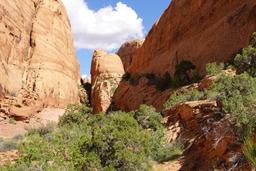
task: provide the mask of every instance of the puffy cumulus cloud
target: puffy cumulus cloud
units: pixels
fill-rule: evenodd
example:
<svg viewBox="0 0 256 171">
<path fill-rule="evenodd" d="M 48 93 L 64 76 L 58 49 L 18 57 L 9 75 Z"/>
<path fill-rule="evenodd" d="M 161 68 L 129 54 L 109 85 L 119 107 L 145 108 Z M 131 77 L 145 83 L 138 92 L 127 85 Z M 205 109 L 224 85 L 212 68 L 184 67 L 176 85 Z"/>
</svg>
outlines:
<svg viewBox="0 0 256 171">
<path fill-rule="evenodd" d="M 115 7 L 109 6 L 102 8 L 97 11 L 88 8 L 88 6 L 84 0 L 62 0 L 67 10 L 70 20 L 76 48 L 90 49 L 94 49 L 99 48 L 106 50 L 112 50 L 119 47 L 121 44 L 130 39 L 134 39 L 141 38 L 144 36 L 143 32 L 144 28 L 142 23 L 142 19 L 137 16 L 136 12 L 132 8 L 121 2 L 118 2 Z"/>
</svg>

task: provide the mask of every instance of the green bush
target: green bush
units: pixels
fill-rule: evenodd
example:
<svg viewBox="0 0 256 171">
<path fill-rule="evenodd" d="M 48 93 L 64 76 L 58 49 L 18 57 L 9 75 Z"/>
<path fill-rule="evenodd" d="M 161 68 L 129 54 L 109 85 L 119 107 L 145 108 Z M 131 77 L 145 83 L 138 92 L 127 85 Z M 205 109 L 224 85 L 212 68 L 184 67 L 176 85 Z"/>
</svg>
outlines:
<svg viewBox="0 0 256 171">
<path fill-rule="evenodd" d="M 16 150 L 17 148 L 18 140 L 19 142 L 22 138 L 22 136 L 15 136 L 14 138 L 8 139 L 0 139 L 0 152 L 5 152 L 13 150 Z"/>
<path fill-rule="evenodd" d="M 210 63 L 206 65 L 206 75 L 209 76 L 213 76 L 218 74 L 222 72 L 221 71 L 224 69 L 224 65 L 223 63 L 217 64 L 215 61 L 214 63 Z"/>
<path fill-rule="evenodd" d="M 183 92 L 177 92 L 179 91 L 174 92 L 171 96 L 166 102 L 163 107 L 163 111 L 173 107 L 178 104 L 183 102 L 190 101 L 199 100 L 209 98 L 207 99 L 217 100 L 221 104 L 220 106 L 224 112 L 230 114 L 237 127 L 239 132 L 244 136 L 249 134 L 255 129 L 256 125 L 256 112 L 255 108 L 256 98 L 256 78 L 251 77 L 248 73 L 232 76 L 226 76 L 224 75 L 217 79 L 208 91 L 203 92 L 196 90 L 187 90 Z"/>
<path fill-rule="evenodd" d="M 245 156 L 250 163 L 253 168 L 256 169 L 256 143 L 252 141 L 254 140 L 252 138 L 248 138 L 246 139 L 245 139 L 243 147 L 243 152 Z"/>
<path fill-rule="evenodd" d="M 150 106 L 145 105 L 141 105 L 139 109 L 135 111 L 134 117 L 138 122 L 144 129 L 150 129 L 148 128 L 155 130 L 162 129 L 163 127 L 162 121 L 162 117 L 159 113 L 154 110 L 156 109 Z"/>
<path fill-rule="evenodd" d="M 87 119 L 86 116 L 91 113 L 92 113 L 92 109 L 85 105 L 81 104 L 78 104 L 74 105 L 69 105 L 66 110 L 63 116 L 60 117 L 59 122 L 59 126 L 70 125 L 68 126 L 75 124 L 82 124 Z"/>
<path fill-rule="evenodd" d="M 229 113 L 235 121 L 236 125 L 239 128 L 243 128 L 240 130 L 248 130 L 248 133 L 253 131 L 253 130 L 256 125 L 256 113 L 254 105 L 255 105 L 256 99 L 256 78 L 251 77 L 251 76 L 246 73 L 243 74 L 234 76 L 224 76 L 220 77 L 220 79 L 213 84 L 211 90 L 212 92 L 216 92 L 217 97 L 216 98 L 220 101 L 222 109 L 227 113 Z"/>
<path fill-rule="evenodd" d="M 141 126 L 145 129 L 146 129 L 150 136 L 149 141 L 148 140 L 151 155 L 150 155 L 152 159 L 159 162 L 168 161 L 173 159 L 181 155 L 183 151 L 183 146 L 179 143 L 169 143 L 166 138 L 165 131 L 166 131 L 162 123 L 163 121 L 162 117 L 153 107 L 145 105 L 141 105 L 138 110 L 137 110 L 133 113 L 134 117 Z"/>
<path fill-rule="evenodd" d="M 150 85 L 154 85 L 158 91 L 164 91 L 170 88 L 175 88 L 197 82 L 201 80 L 202 79 L 199 73 L 196 69 L 196 67 L 192 62 L 188 61 L 185 60 L 175 66 L 175 72 L 173 77 L 171 76 L 169 72 L 165 72 L 163 76 L 158 76 L 152 73 L 147 73 L 141 74 L 137 73 L 133 74 L 128 73 L 123 76 L 123 80 L 128 81 L 131 85 L 135 86 L 139 84 L 139 80 L 144 77 L 148 80 L 148 84 Z M 193 71 L 194 70 L 196 71 L 192 74 L 189 72 Z"/>
<path fill-rule="evenodd" d="M 161 162 L 166 162 L 174 159 L 183 154 L 184 148 L 182 144 L 177 142 L 172 142 L 174 143 L 166 144 L 166 145 L 161 147 L 159 151 L 158 149 L 157 157 L 155 159 L 156 161 Z"/>
<path fill-rule="evenodd" d="M 170 88 L 173 87 L 173 80 L 171 76 L 167 71 L 163 76 L 164 77 L 158 77 L 153 74 L 145 74 L 145 76 L 148 80 L 148 84 L 150 85 L 154 85 L 155 86 L 157 90 L 161 91 L 165 91 L 165 90 Z"/>
<path fill-rule="evenodd" d="M 16 164 L 8 164 L 4 166 L 0 166 L 0 169 L 15 170 L 19 169 L 28 170 L 67 170 L 71 171 L 80 170 L 148 170 L 150 167 L 149 161 L 152 159 L 159 161 L 170 159 L 178 154 L 176 147 L 171 147 L 164 137 L 165 137 L 164 127 L 161 123 L 162 119 L 160 113 L 158 113 L 151 107 L 143 105 L 139 110 L 129 113 L 125 113 L 120 111 L 107 114 L 92 115 L 87 107 L 79 105 L 69 106 L 57 127 L 53 130 L 45 129 L 37 129 L 29 132 L 18 144 L 18 149 L 21 155 Z"/>
<path fill-rule="evenodd" d="M 204 92 L 199 91 L 196 89 L 192 89 L 194 90 L 187 90 L 183 92 L 174 92 L 171 96 L 165 103 L 163 106 L 163 110 L 166 110 L 174 107 L 178 104 L 188 101 L 192 101 L 199 100 L 203 98 L 204 98 Z"/>
<path fill-rule="evenodd" d="M 173 85 L 173 80 L 169 73 L 167 72 L 166 72 L 163 77 L 164 78 L 159 79 L 157 83 L 156 84 L 156 89 L 160 91 L 163 91 L 167 89 L 172 87 Z"/>
<path fill-rule="evenodd" d="M 29 128 L 27 129 L 28 133 L 27 133 L 28 135 L 37 133 L 42 136 L 54 131 L 56 126 L 56 123 L 52 122 L 48 122 L 46 125 L 42 125 L 38 127 L 34 128 Z"/>
<path fill-rule="evenodd" d="M 241 54 L 237 54 L 234 60 L 234 63 L 237 69 L 238 74 L 240 74 L 244 72 L 246 72 L 251 75 L 251 76 L 256 77 L 256 43 L 256 33 L 254 33 L 250 42 L 249 46 L 243 49 Z"/>
<path fill-rule="evenodd" d="M 83 152 L 88 154 L 92 153 L 101 162 L 101 167 L 106 168 L 110 167 L 119 170 L 147 170 L 148 166 L 148 161 L 147 157 L 149 157 L 151 151 L 148 142 L 150 139 L 150 134 L 142 129 L 136 120 L 127 113 L 120 112 L 112 113 L 106 117 L 102 117 L 100 120 L 96 119 L 99 124 L 93 122 L 92 126 L 93 136 L 92 143 L 85 142 L 82 146 Z"/>
<path fill-rule="evenodd" d="M 134 86 L 137 86 L 139 83 L 139 81 L 142 77 L 142 75 L 138 73 L 134 73 L 136 74 L 130 74 L 129 79 L 129 83 Z"/>
<path fill-rule="evenodd" d="M 182 86 L 186 85 L 192 82 L 192 81 L 189 75 L 189 72 L 196 69 L 196 66 L 190 61 L 185 60 L 175 66 L 175 71 L 174 75 L 175 79 L 174 79 L 177 85 Z"/>
</svg>

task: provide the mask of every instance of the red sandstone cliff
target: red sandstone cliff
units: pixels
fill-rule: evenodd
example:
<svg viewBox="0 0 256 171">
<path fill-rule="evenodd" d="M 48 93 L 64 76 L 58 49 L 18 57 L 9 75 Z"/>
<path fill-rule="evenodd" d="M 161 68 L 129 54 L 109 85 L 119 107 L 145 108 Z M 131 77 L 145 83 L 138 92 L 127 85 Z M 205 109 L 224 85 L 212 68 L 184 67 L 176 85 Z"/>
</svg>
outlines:
<svg viewBox="0 0 256 171">
<path fill-rule="evenodd" d="M 128 72 L 132 74 L 153 74 L 157 76 L 163 76 L 166 72 L 173 74 L 175 69 L 175 65 L 184 60 L 188 60 L 194 63 L 202 74 L 204 73 L 205 64 L 212 62 L 222 62 L 227 60 L 249 43 L 250 36 L 256 29 L 256 0 L 250 0 L 243 1 L 239 0 L 216 0 L 173 0 L 168 8 L 159 20 L 155 24 L 147 36 L 143 45 L 137 50 L 133 56 L 133 60 Z M 140 79 L 138 85 L 132 85 L 125 81 L 120 84 L 114 96 L 116 105 L 120 108 L 128 111 L 136 108 L 141 104 L 151 104 L 160 109 L 162 105 L 168 97 L 170 90 L 163 92 L 158 91 L 152 86 L 148 86 L 148 80 Z"/>
<path fill-rule="evenodd" d="M 5 0 L 0 2 L 0 90 L 0 94 L 15 96 L 22 100 L 25 95 L 27 99 L 31 94 L 35 100 L 39 100 L 43 106 L 65 106 L 66 104 L 78 102 L 78 85 L 80 76 L 79 65 L 75 55 L 69 21 L 64 7 L 61 0 Z"/>
</svg>

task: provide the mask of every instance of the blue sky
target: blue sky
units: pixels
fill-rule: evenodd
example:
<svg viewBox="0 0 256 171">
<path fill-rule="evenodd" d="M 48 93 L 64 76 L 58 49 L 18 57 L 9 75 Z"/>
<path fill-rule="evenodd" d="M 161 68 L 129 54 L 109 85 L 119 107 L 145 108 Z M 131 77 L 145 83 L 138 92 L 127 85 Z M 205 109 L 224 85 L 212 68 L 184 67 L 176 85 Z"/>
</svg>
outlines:
<svg viewBox="0 0 256 171">
<path fill-rule="evenodd" d="M 142 37 L 141 32 L 145 36 L 152 26 L 161 15 L 168 6 L 171 0 L 163 0 L 159 1 L 153 0 L 87 0 L 83 2 L 86 4 L 87 11 L 91 14 L 75 11 L 79 6 L 83 6 L 81 3 L 76 5 L 71 4 L 71 0 L 67 1 L 69 0 L 63 0 L 66 7 L 68 11 L 71 22 L 72 27 L 74 28 L 73 32 L 76 32 L 74 36 L 75 42 L 77 38 L 78 39 L 86 39 L 87 36 L 92 42 L 92 44 L 94 40 L 93 35 L 88 35 L 88 33 L 82 33 L 81 34 L 82 30 L 78 31 L 74 25 L 83 25 L 78 23 L 82 21 L 86 18 L 83 18 L 83 14 L 89 16 L 94 17 L 91 13 L 95 13 L 95 16 L 101 19 L 107 17 L 108 13 L 111 15 L 120 8 L 120 11 L 127 11 L 127 16 L 121 18 L 117 18 L 116 21 L 124 20 L 135 12 L 139 16 L 137 17 L 130 18 L 131 22 L 129 23 L 133 23 L 137 24 L 137 27 L 141 27 L 139 31 L 138 28 L 135 32 L 134 28 L 130 28 L 131 35 L 126 35 L 129 37 Z M 91 60 L 93 51 L 92 49 L 93 47 L 88 48 L 88 42 L 86 42 L 86 45 L 80 43 L 78 47 L 76 44 L 76 50 L 77 56 L 80 62 L 81 72 L 82 75 L 90 75 L 90 70 Z M 98 12 L 102 14 L 100 17 L 96 12 L 108 6 L 112 6 L 112 13 L 110 9 L 109 9 L 104 12 Z M 107 47 L 109 51 L 114 51 L 119 43 L 115 42 L 116 44 L 110 47 Z M 77 12 L 82 15 L 80 21 L 75 17 Z M 98 30 L 100 31 L 98 32 L 105 31 L 107 26 L 106 27 L 100 26 L 103 28 Z M 85 28 L 91 21 L 86 22 L 88 23 L 83 23 Z M 120 7 L 116 7 L 118 2 L 122 2 L 121 3 Z M 72 0 L 73 2 L 78 1 L 83 1 L 81 0 Z M 125 16 L 125 12 L 120 12 L 120 16 L 124 13 Z M 74 11 L 73 13 L 74 15 L 72 17 L 72 10 Z M 142 18 L 142 24 L 139 23 Z M 127 4 L 127 7 L 123 6 Z M 128 9 L 130 6 L 131 10 Z M 103 34 L 102 32 L 98 34 Z M 108 20 L 108 18 L 104 20 Z M 104 41 L 105 39 L 101 40 Z"/>
</svg>

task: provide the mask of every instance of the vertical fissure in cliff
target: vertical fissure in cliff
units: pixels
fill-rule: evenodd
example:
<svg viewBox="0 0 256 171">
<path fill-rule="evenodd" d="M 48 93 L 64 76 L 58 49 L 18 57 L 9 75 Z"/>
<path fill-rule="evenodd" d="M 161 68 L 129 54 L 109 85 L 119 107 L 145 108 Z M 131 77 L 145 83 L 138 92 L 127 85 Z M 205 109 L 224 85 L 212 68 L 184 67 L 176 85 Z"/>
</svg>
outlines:
<svg viewBox="0 0 256 171">
<path fill-rule="evenodd" d="M 33 35 L 34 33 L 34 24 L 37 18 L 37 15 L 42 3 L 42 1 L 41 0 L 39 1 L 33 1 L 35 11 L 33 17 L 32 16 L 31 29 L 29 35 L 29 46 L 27 55 L 25 59 L 24 60 L 24 68 L 23 75 L 22 80 L 23 78 L 22 84 L 22 88 L 30 91 L 35 92 L 36 90 L 36 80 L 39 76 L 39 72 L 41 69 L 41 64 L 39 67 L 37 72 L 31 68 L 31 61 L 34 54 L 34 50 L 36 46 L 36 42 Z"/>
</svg>

